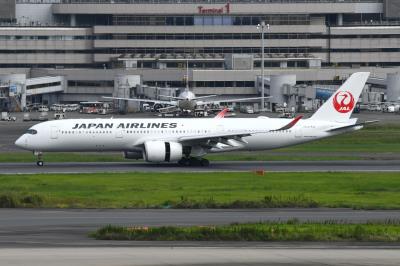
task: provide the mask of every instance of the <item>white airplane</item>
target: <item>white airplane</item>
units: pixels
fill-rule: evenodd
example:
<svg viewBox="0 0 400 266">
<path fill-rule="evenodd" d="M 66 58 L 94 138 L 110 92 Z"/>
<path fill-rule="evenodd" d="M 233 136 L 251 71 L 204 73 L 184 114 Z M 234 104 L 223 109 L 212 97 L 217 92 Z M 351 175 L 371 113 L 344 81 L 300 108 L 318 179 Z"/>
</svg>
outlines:
<svg viewBox="0 0 400 266">
<path fill-rule="evenodd" d="M 169 105 L 168 107 L 158 108 L 157 110 L 161 112 L 174 112 L 178 108 L 184 111 L 194 111 L 197 106 L 201 105 L 214 104 L 217 102 L 238 102 L 245 101 L 258 100 L 262 98 L 262 97 L 241 98 L 237 99 L 221 100 L 215 101 L 217 100 L 212 100 L 204 101 L 205 98 L 210 98 L 218 96 L 216 95 L 197 96 L 186 87 L 185 90 L 179 94 L 180 95 L 176 97 L 170 96 L 162 96 L 160 97 L 170 98 L 170 101 L 166 100 L 156 100 L 146 99 L 132 98 L 110 97 L 105 96 L 101 98 L 107 99 L 118 100 L 125 100 L 129 101 L 153 103 L 156 105 Z M 263 98 L 270 98 L 269 96 Z"/>
<path fill-rule="evenodd" d="M 206 166 L 210 163 L 203 158 L 206 154 L 232 151 L 245 150 L 253 151 L 274 149 L 308 142 L 360 129 L 366 124 L 377 121 L 357 123 L 357 118 L 350 118 L 351 114 L 369 75 L 368 71 L 353 74 L 309 119 L 304 119 L 300 116 L 294 119 L 261 117 L 255 118 L 223 118 L 225 110 L 213 118 L 207 118 L 167 119 L 163 118 L 123 119 L 74 119 L 44 122 L 33 126 L 14 143 L 19 147 L 31 151 L 38 157 L 37 165 L 43 167 L 42 152 L 70 152 L 123 151 L 126 159 L 139 159 L 143 158 L 148 162 L 158 163 L 165 162 L 177 162 L 181 165 L 199 165 Z"/>
</svg>

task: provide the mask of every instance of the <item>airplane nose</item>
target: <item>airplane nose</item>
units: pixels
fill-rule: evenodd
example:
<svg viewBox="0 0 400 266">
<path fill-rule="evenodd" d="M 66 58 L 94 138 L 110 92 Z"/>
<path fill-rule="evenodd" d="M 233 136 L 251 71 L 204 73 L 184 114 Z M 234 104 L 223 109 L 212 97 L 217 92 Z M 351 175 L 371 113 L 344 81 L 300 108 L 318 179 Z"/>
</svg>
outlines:
<svg viewBox="0 0 400 266">
<path fill-rule="evenodd" d="M 26 135 L 25 137 L 24 135 L 20 137 L 15 141 L 15 145 L 21 148 L 25 148 L 26 144 L 25 139 L 26 139 Z"/>
</svg>

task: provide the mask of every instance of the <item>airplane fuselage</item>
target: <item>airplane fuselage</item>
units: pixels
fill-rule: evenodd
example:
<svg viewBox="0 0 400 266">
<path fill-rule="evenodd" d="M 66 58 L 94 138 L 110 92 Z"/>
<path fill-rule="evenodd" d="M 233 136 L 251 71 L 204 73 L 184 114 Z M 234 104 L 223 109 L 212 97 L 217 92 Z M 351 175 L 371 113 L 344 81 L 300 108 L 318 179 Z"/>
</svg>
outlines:
<svg viewBox="0 0 400 266">
<path fill-rule="evenodd" d="M 185 99 L 183 100 L 179 100 L 178 102 L 178 106 L 181 110 L 186 111 L 192 111 L 196 109 L 197 104 L 196 100 L 189 99 Z"/>
<path fill-rule="evenodd" d="M 221 152 L 233 150 L 260 150 L 273 149 L 303 143 L 333 135 L 336 133 L 327 133 L 327 129 L 337 126 L 336 124 L 304 120 L 300 120 L 292 129 L 277 131 L 272 130 L 287 124 L 291 119 L 284 119 L 260 117 L 255 118 L 215 119 L 206 118 L 202 119 L 72 119 L 43 122 L 31 128 L 38 132 L 34 134 L 25 134 L 16 142 L 18 146 L 28 150 L 44 152 L 51 151 L 128 151 L 135 150 L 147 140 L 179 141 L 181 137 L 216 134 L 228 134 L 238 132 L 248 132 L 249 136 L 243 137 L 243 141 L 233 147 L 221 144 L 219 148 L 209 149 L 204 152 Z M 254 133 L 261 131 L 266 133 Z"/>
</svg>

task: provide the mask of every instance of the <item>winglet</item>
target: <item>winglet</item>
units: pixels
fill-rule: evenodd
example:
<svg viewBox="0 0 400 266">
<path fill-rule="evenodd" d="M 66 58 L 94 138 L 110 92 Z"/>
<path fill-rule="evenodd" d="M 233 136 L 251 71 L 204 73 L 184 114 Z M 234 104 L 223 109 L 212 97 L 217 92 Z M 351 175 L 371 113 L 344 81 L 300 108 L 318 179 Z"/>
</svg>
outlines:
<svg viewBox="0 0 400 266">
<path fill-rule="evenodd" d="M 216 119 L 220 119 L 225 117 L 226 113 L 228 112 L 228 108 L 225 108 L 217 114 L 214 118 Z"/>
<path fill-rule="evenodd" d="M 296 117 L 291 121 L 291 122 L 284 126 L 276 130 L 272 130 L 274 131 L 278 131 L 287 130 L 291 128 L 295 125 L 296 125 L 298 121 L 302 119 L 303 116 L 301 115 Z"/>
</svg>

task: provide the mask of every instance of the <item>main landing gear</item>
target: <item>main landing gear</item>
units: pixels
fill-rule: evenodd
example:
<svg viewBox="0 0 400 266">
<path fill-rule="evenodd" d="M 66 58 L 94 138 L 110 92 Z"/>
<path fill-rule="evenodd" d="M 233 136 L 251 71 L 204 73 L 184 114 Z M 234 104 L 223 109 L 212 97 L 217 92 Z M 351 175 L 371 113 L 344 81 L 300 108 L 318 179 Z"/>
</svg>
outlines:
<svg viewBox="0 0 400 266">
<path fill-rule="evenodd" d="M 44 155 L 40 152 L 34 152 L 34 155 L 37 156 L 37 166 L 41 167 L 45 164 L 44 163 L 42 159 L 42 155 Z"/>
<path fill-rule="evenodd" d="M 207 159 L 201 158 L 190 157 L 188 158 L 185 157 L 178 161 L 178 164 L 181 166 L 201 166 L 205 167 L 209 166 L 210 162 Z"/>
</svg>

